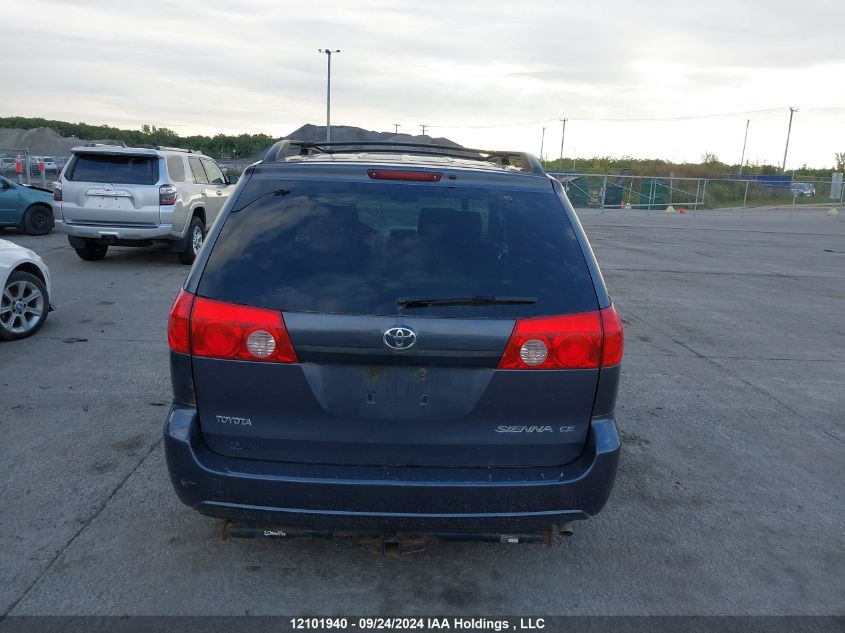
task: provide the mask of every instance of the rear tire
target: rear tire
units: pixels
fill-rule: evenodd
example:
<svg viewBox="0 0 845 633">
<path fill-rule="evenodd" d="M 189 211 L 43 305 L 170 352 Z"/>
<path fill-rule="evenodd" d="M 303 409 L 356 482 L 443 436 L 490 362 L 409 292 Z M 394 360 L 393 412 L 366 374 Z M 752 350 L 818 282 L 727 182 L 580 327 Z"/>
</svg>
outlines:
<svg viewBox="0 0 845 633">
<path fill-rule="evenodd" d="M 82 259 L 86 261 L 97 261 L 101 260 L 105 257 L 108 250 L 108 245 L 100 244 L 97 243 L 92 240 L 85 240 L 85 246 L 80 248 L 75 247 L 76 254 Z"/>
<path fill-rule="evenodd" d="M 49 297 L 44 283 L 37 276 L 21 271 L 14 271 L 8 278 L 0 296 L 0 340 L 13 340 L 22 338 L 32 335 L 40 329 L 46 319 L 49 308 Z"/>
<path fill-rule="evenodd" d="M 27 209 L 21 222 L 21 227 L 26 234 L 37 236 L 45 235 L 51 232 L 54 227 L 54 220 L 50 208 L 43 205 L 33 205 Z"/>
<path fill-rule="evenodd" d="M 194 216 L 189 224 L 187 236 L 188 237 L 186 246 L 184 250 L 178 253 L 180 262 L 187 265 L 192 265 L 204 241 L 205 233 L 205 227 L 201 218 Z"/>
</svg>

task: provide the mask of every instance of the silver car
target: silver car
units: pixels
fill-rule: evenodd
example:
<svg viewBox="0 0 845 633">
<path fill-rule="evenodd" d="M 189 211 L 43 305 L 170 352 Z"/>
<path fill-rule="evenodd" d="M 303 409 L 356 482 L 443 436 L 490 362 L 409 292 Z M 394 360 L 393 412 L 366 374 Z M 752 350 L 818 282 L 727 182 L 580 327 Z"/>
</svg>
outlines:
<svg viewBox="0 0 845 633">
<path fill-rule="evenodd" d="M 200 152 L 168 147 L 138 148 L 104 145 L 75 147 L 56 184 L 53 206 L 56 228 L 68 234 L 69 242 L 81 259 L 91 261 L 104 259 L 110 245 L 125 246 L 145 246 L 162 241 L 171 242 L 171 250 L 177 253 L 181 262 L 191 265 L 202 245 L 207 229 L 214 221 L 228 198 L 235 180 L 224 175 L 217 163 Z"/>
</svg>

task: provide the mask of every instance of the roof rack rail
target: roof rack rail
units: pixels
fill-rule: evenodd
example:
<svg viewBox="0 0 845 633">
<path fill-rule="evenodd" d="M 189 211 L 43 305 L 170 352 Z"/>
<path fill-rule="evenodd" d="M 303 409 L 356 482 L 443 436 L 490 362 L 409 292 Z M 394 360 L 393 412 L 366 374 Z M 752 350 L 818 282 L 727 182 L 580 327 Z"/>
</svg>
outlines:
<svg viewBox="0 0 845 633">
<path fill-rule="evenodd" d="M 187 149 L 183 148 L 164 146 L 159 145 L 154 148 L 159 151 L 175 151 L 189 153 L 198 154 L 202 154 L 202 152 L 198 150 Z"/>
<path fill-rule="evenodd" d="M 545 176 L 545 171 L 537 158 L 529 153 L 523 152 L 486 150 L 427 143 L 380 141 L 332 142 L 327 143 L 284 139 L 276 142 L 266 153 L 263 162 L 278 162 L 292 156 L 307 156 L 316 154 L 367 153 L 394 153 L 398 152 L 420 155 L 431 155 L 495 163 L 507 167 L 513 167 L 536 175 Z"/>
<path fill-rule="evenodd" d="M 107 143 L 91 142 L 87 142 L 82 145 L 84 147 L 123 147 L 123 148 L 127 147 L 126 142 L 121 141 L 117 143 Z"/>
</svg>

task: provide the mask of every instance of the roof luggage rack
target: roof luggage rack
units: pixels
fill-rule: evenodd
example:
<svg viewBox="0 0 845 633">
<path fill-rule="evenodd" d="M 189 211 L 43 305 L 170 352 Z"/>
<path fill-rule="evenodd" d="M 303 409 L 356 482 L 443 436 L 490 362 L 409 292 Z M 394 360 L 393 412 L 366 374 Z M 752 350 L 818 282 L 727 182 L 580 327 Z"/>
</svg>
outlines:
<svg viewBox="0 0 845 633">
<path fill-rule="evenodd" d="M 545 176 L 545 171 L 537 158 L 530 153 L 510 151 L 495 151 L 425 143 L 382 141 L 369 142 L 365 141 L 349 142 L 319 142 L 292 140 L 279 140 L 266 153 L 263 162 L 281 162 L 292 156 L 309 156 L 318 154 L 381 153 L 403 153 L 419 155 L 430 155 L 488 162 L 507 167 L 513 167 L 536 175 Z"/>
<path fill-rule="evenodd" d="M 202 154 L 202 152 L 198 150 L 194 150 L 182 148 L 165 146 L 158 145 L 154 148 L 159 151 L 175 151 L 189 153 L 198 154 Z"/>
<path fill-rule="evenodd" d="M 82 145 L 82 147 L 119 147 L 123 148 L 127 147 L 126 142 L 120 141 L 116 143 L 87 142 Z"/>
</svg>

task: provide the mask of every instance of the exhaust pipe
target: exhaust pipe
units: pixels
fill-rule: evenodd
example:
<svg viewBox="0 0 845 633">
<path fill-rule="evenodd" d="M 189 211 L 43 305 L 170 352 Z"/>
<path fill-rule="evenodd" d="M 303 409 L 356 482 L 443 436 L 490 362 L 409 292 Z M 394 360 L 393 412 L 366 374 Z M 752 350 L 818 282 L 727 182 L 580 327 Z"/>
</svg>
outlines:
<svg viewBox="0 0 845 633">
<path fill-rule="evenodd" d="M 566 537 L 570 537 L 574 535 L 574 530 L 570 522 L 562 522 L 558 527 L 558 533 L 562 536 Z"/>
</svg>

